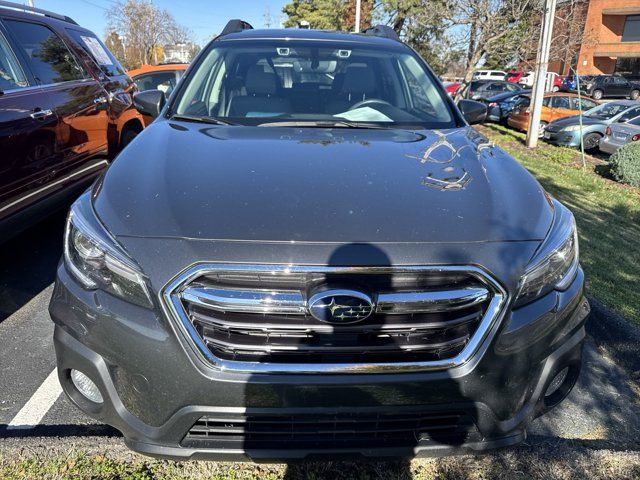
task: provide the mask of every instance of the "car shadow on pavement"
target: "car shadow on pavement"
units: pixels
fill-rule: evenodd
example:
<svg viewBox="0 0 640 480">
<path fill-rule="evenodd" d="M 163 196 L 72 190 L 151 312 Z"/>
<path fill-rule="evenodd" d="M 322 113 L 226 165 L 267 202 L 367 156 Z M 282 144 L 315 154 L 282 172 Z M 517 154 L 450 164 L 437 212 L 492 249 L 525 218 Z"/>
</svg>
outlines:
<svg viewBox="0 0 640 480">
<path fill-rule="evenodd" d="M 62 255 L 64 225 L 67 212 L 61 210 L 34 226 L 22 232 L 15 237 L 0 245 L 0 323 L 12 315 L 53 282 L 55 278 L 56 266 Z"/>
<path fill-rule="evenodd" d="M 360 471 L 359 464 L 366 470 L 372 468 L 386 473 L 384 478 L 412 479 L 410 460 L 420 450 L 434 448 L 455 450 L 473 435 L 476 412 L 474 403 L 465 401 L 457 380 L 442 380 L 439 391 L 424 405 L 424 383 L 416 380 L 400 382 L 363 376 L 356 381 L 338 378 L 328 386 L 325 378 L 319 383 L 303 378 L 294 383 L 267 383 L 257 374 L 246 383 L 244 399 L 249 419 L 254 411 L 257 435 L 245 437 L 243 448 L 251 458 L 267 445 L 273 450 L 298 448 L 309 453 L 305 460 L 288 462 L 283 479 L 344 478 L 344 472 Z M 308 295 L 335 289 L 353 289 L 375 297 L 377 292 L 390 292 L 397 288 L 398 279 L 386 272 L 369 277 L 365 274 L 326 273 L 322 279 L 316 281 Z M 389 267 L 392 263 L 387 253 L 377 246 L 366 243 L 349 243 L 337 247 L 330 255 L 326 264 L 332 267 L 364 266 Z M 323 361 L 353 362 L 352 356 L 334 352 L 351 344 L 349 325 L 336 325 L 340 321 L 332 319 L 325 321 L 335 327 L 331 331 L 315 335 L 312 340 L 303 339 L 300 348 L 325 346 L 326 351 L 335 351 Z M 288 416 L 278 413 L 283 418 L 281 428 L 286 433 L 266 441 L 258 427 L 262 428 L 264 409 L 286 410 L 295 407 L 301 409 L 298 414 Z M 409 342 L 402 336 L 384 335 L 384 350 L 400 351 L 398 342 Z M 377 314 L 362 322 L 402 321 L 393 316 Z M 419 426 L 397 418 L 417 413 L 421 415 Z M 452 426 L 438 424 L 459 411 L 459 423 Z M 393 451 L 393 456 L 385 457 L 375 453 Z M 372 430 L 371 424 L 385 425 Z M 305 322 L 317 322 L 313 318 Z"/>
</svg>

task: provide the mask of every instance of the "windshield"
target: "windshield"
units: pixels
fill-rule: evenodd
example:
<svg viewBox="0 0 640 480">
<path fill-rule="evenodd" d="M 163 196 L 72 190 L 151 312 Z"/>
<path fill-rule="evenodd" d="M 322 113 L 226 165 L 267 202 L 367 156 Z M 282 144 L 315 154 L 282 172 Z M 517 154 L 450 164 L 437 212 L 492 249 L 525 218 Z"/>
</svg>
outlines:
<svg viewBox="0 0 640 480">
<path fill-rule="evenodd" d="M 607 103 L 595 107 L 591 109 L 584 113 L 585 116 L 592 118 L 609 119 L 622 112 L 630 107 L 627 105 L 611 103 Z"/>
<path fill-rule="evenodd" d="M 208 118 L 246 125 L 272 125 L 285 122 L 303 126 L 308 124 L 345 122 L 351 125 L 373 124 L 377 127 L 445 128 L 456 127 L 454 117 L 435 79 L 411 50 L 401 45 L 385 47 L 348 42 L 275 40 L 265 41 L 217 41 L 186 80 L 174 103 L 173 114 L 178 116 Z"/>
</svg>

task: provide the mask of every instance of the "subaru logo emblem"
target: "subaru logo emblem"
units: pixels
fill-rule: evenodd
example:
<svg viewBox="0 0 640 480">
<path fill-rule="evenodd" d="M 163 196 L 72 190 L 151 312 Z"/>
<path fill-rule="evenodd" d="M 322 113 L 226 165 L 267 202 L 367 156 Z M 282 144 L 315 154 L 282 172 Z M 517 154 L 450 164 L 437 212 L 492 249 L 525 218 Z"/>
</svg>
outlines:
<svg viewBox="0 0 640 480">
<path fill-rule="evenodd" d="M 346 324 L 358 322 L 364 320 L 372 314 L 374 308 L 373 301 L 368 295 L 360 292 L 349 290 L 328 290 L 316 294 L 311 297 L 308 302 L 309 310 L 313 317 L 323 322 L 338 324 Z"/>
</svg>

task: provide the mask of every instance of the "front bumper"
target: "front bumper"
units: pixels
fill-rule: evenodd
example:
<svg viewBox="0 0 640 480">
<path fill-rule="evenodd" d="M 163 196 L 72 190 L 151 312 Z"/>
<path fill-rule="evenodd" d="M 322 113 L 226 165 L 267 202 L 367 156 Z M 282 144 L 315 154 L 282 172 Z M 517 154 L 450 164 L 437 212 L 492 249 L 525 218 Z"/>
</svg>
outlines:
<svg viewBox="0 0 640 480">
<path fill-rule="evenodd" d="M 125 303 L 102 292 L 88 292 L 79 287 L 60 265 L 50 311 L 56 325 L 54 338 L 61 384 L 68 398 L 87 414 L 120 430 L 130 448 L 144 454 L 174 459 L 267 460 L 356 457 L 404 457 L 478 451 L 516 444 L 525 438 L 527 423 L 557 403 L 571 390 L 580 369 L 584 325 L 589 309 L 583 294 L 584 276 L 581 270 L 568 290 L 553 293 L 508 313 L 499 331 L 468 364 L 450 370 L 413 373 L 329 375 L 302 374 L 270 375 L 217 371 L 198 363 L 177 339 L 172 327 L 162 314 Z M 336 418 L 355 412 L 379 416 L 418 413 L 423 416 L 436 416 L 455 409 L 472 420 L 472 428 L 463 436 L 430 435 L 406 444 L 386 444 L 356 445 L 347 443 L 318 447 L 303 444 L 281 447 L 277 443 L 262 445 L 241 441 L 188 442 L 187 433 L 200 418 L 213 416 L 235 422 L 243 419 L 298 415 L 323 419 Z M 84 398 L 70 380 L 70 369 L 80 370 L 96 383 L 104 399 L 103 404 L 95 404 Z M 550 397 L 545 396 L 549 383 L 566 367 L 569 372 L 560 389 Z"/>
<path fill-rule="evenodd" d="M 549 143 L 559 146 L 572 147 L 580 147 L 580 132 L 565 132 L 567 131 L 551 132 L 547 130 L 545 132 L 544 140 Z"/>
</svg>

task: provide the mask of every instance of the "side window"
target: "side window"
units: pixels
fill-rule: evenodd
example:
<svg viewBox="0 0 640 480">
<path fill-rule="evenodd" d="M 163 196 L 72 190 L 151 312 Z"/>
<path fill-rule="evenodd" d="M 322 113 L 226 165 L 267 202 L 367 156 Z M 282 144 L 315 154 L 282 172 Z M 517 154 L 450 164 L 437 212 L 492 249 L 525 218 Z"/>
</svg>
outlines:
<svg viewBox="0 0 640 480">
<path fill-rule="evenodd" d="M 628 81 L 625 78 L 621 77 L 615 77 L 614 79 L 616 84 L 622 86 L 624 86 L 628 85 Z"/>
<path fill-rule="evenodd" d="M 86 31 L 81 31 L 73 29 L 66 29 L 67 32 L 79 45 L 96 63 L 100 68 L 104 74 L 110 77 L 123 75 L 127 72 L 125 70 L 115 57 L 97 37 L 91 33 Z"/>
<path fill-rule="evenodd" d="M 553 102 L 552 104 L 554 108 L 563 109 L 569 109 L 571 108 L 569 98 L 567 97 L 561 96 L 559 97 L 551 97 L 553 98 Z"/>
<path fill-rule="evenodd" d="M 67 81 L 77 80 L 85 78 L 83 71 L 72 54 L 61 39 L 50 29 L 42 25 L 20 21 L 6 20 L 5 22 L 25 55 L 29 59 L 31 68 L 34 76 L 39 83 L 43 85 L 52 84 Z"/>
<path fill-rule="evenodd" d="M 629 123 L 636 126 L 640 126 L 640 117 L 636 117 L 628 122 Z"/>
<path fill-rule="evenodd" d="M 543 100 L 543 106 L 547 107 L 551 107 L 552 103 L 552 101 L 553 97 L 545 97 Z"/>
<path fill-rule="evenodd" d="M 625 122 L 636 117 L 636 116 L 640 115 L 640 108 L 633 108 L 626 112 L 619 118 L 618 122 Z"/>
<path fill-rule="evenodd" d="M 575 110 L 580 110 L 585 111 L 594 107 L 597 105 L 596 103 L 584 98 L 580 98 L 574 97 L 571 99 L 572 103 L 572 109 Z"/>
<path fill-rule="evenodd" d="M 413 56 L 403 55 L 399 59 L 400 70 L 404 78 L 409 89 L 407 93 L 410 98 L 414 108 L 430 115 L 436 121 L 447 122 L 451 121 L 451 117 L 446 105 L 435 86 L 435 83 L 430 80 L 424 70 Z"/>
<path fill-rule="evenodd" d="M 139 76 L 133 80 L 139 91 L 152 90 L 156 89 L 162 91 L 168 96 L 176 85 L 176 76 L 174 71 L 167 71 L 163 72 L 159 72 Z"/>
<path fill-rule="evenodd" d="M 28 86 L 28 83 L 22 69 L 8 43 L 4 36 L 0 33 L 0 92 L 8 90 L 16 89 Z"/>
</svg>

